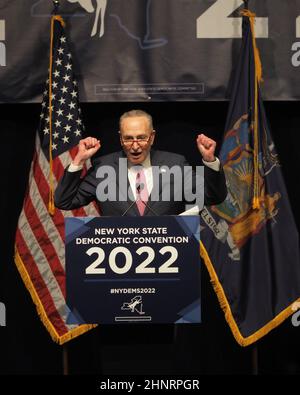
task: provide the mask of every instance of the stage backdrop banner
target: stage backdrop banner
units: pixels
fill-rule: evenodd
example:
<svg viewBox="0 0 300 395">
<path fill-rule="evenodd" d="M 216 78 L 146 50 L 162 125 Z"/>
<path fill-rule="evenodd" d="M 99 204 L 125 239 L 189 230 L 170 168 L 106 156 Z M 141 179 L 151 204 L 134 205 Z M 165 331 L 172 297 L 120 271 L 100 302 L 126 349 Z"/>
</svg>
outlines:
<svg viewBox="0 0 300 395">
<path fill-rule="evenodd" d="M 222 100 L 227 98 L 227 88 L 230 84 L 231 72 L 235 65 L 242 35 L 240 10 L 245 6 L 242 0 L 61 0 L 59 12 L 66 21 L 68 40 L 71 44 L 75 70 L 80 83 L 81 101 L 93 102 L 110 101 L 172 101 L 195 100 Z M 39 101 L 47 71 L 49 44 L 49 21 L 53 6 L 51 0 L 1 0 L 0 15 L 0 102 L 32 102 Z M 300 0 L 250 0 L 249 5 L 257 15 L 256 22 L 257 42 L 264 66 L 264 100 L 299 100 L 300 44 Z"/>
</svg>

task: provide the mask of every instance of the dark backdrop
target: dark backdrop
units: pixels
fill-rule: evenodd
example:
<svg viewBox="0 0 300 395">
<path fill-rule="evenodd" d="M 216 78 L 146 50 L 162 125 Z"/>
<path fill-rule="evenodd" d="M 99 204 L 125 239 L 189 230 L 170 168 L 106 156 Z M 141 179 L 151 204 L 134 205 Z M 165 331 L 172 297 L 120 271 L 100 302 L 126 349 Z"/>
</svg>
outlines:
<svg viewBox="0 0 300 395">
<path fill-rule="evenodd" d="M 70 373 L 139 374 L 182 374 L 221 373 L 228 374 L 253 372 L 254 347 L 241 348 L 235 341 L 224 318 L 210 283 L 205 267 L 202 268 L 202 311 L 203 323 L 198 325 L 143 325 L 101 326 L 69 342 L 66 347 L 68 355 Z M 0 108 L 1 158 L 1 192 L 0 197 L 1 211 L 0 266 L 0 301 L 5 303 L 7 311 L 7 327 L 0 327 L 0 374 L 61 374 L 63 370 L 63 348 L 53 342 L 40 320 L 29 295 L 16 269 L 13 259 L 14 234 L 24 195 L 34 146 L 35 132 L 38 125 L 40 106 L 35 104 L 1 104 Z M 83 105 L 83 115 L 88 134 L 100 137 L 102 144 L 101 153 L 109 153 L 119 148 L 118 137 L 118 118 L 122 112 L 134 108 L 141 108 L 152 113 L 157 134 L 155 148 L 183 153 L 193 165 L 199 160 L 194 138 L 201 131 L 216 139 L 220 144 L 226 117 L 228 102 L 176 102 L 171 103 L 104 103 Z M 297 196 L 297 187 L 299 183 L 299 146 L 300 140 L 299 127 L 300 121 L 299 102 L 267 102 L 266 108 L 276 146 L 281 160 L 283 173 L 297 224 L 300 229 L 300 212 Z M 300 343 L 300 328 L 294 328 L 289 319 L 256 344 L 259 373 L 300 373 L 300 359 L 297 354 Z"/>
</svg>

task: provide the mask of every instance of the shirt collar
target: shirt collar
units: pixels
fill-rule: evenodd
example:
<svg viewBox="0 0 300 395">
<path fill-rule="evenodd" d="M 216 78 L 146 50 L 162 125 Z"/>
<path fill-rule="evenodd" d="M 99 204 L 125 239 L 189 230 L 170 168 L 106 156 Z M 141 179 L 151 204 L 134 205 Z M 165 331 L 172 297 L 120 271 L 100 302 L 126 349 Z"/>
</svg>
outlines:
<svg viewBox="0 0 300 395">
<path fill-rule="evenodd" d="M 139 165 L 135 165 L 131 164 L 128 160 L 128 168 L 131 169 L 138 168 L 138 166 L 143 166 L 143 168 L 147 169 L 151 167 L 151 163 L 150 154 L 148 154 L 148 155 L 143 162 Z"/>
</svg>

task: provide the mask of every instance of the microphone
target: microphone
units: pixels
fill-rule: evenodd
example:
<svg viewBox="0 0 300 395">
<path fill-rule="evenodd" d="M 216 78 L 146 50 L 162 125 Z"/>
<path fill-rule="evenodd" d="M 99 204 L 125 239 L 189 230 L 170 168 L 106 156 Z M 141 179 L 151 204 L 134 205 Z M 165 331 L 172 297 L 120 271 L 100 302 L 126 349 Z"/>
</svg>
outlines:
<svg viewBox="0 0 300 395">
<path fill-rule="evenodd" d="M 136 186 L 137 194 L 140 195 L 141 191 L 144 187 L 144 184 L 142 183 L 137 183 Z"/>
</svg>

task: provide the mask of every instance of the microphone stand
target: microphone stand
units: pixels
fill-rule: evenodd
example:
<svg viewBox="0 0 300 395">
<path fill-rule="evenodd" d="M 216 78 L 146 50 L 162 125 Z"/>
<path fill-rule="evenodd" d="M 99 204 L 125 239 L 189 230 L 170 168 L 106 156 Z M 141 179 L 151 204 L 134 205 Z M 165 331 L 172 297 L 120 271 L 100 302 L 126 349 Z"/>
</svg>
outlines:
<svg viewBox="0 0 300 395">
<path fill-rule="evenodd" d="M 156 213 L 146 202 L 141 199 L 138 200 L 142 200 L 141 201 L 145 206 L 146 207 L 150 210 L 152 214 L 156 215 L 154 216 L 158 216 L 160 215 Z"/>
<path fill-rule="evenodd" d="M 125 216 L 128 211 L 132 208 L 135 203 L 136 205 L 136 200 L 133 200 L 133 201 L 125 211 L 122 215 L 123 216 Z"/>
<path fill-rule="evenodd" d="M 134 200 L 125 211 L 122 215 L 123 216 L 125 216 L 127 213 L 139 199 L 149 210 L 150 212 L 156 216 L 159 216 L 145 201 L 141 199 L 140 194 L 141 189 L 141 184 L 138 184 L 136 187 L 137 193 L 139 197 L 139 198 Z"/>
</svg>

